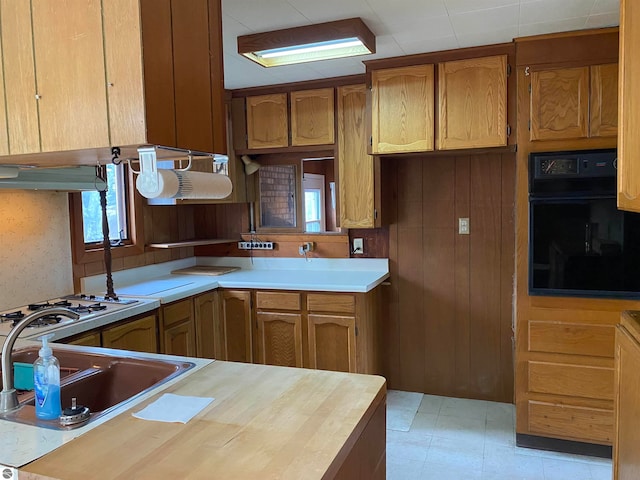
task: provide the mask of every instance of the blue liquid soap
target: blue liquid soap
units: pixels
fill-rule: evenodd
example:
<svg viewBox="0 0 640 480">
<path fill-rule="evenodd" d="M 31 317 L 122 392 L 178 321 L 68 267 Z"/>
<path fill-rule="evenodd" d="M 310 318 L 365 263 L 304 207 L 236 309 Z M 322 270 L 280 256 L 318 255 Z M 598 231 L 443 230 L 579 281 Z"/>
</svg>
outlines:
<svg viewBox="0 0 640 480">
<path fill-rule="evenodd" d="M 60 383 L 60 368 L 58 360 L 53 356 L 52 351 L 47 342 L 54 335 L 50 334 L 39 338 L 43 343 L 42 347 L 39 351 L 39 357 L 34 363 L 34 375 L 35 407 L 36 417 L 45 420 L 55 420 L 59 418 L 61 414 Z"/>
</svg>

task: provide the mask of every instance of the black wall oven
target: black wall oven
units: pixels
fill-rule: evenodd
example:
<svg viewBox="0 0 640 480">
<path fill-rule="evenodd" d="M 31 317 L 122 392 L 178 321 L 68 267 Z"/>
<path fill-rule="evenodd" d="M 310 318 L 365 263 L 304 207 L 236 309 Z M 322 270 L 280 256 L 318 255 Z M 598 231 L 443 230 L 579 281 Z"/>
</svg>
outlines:
<svg viewBox="0 0 640 480">
<path fill-rule="evenodd" d="M 533 295 L 546 295 L 627 298 L 640 298 L 640 214 L 617 210 L 616 202 L 616 150 L 599 150 L 595 151 L 532 153 L 529 158 L 529 293 Z"/>
</svg>

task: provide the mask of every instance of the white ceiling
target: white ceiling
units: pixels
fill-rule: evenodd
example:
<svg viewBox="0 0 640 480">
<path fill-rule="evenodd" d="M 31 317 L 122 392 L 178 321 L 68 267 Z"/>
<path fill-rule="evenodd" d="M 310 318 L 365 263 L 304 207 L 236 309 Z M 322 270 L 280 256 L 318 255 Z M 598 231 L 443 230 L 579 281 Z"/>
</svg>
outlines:
<svg viewBox="0 0 640 480">
<path fill-rule="evenodd" d="M 619 0 L 222 0 L 225 88 L 231 89 L 284 83 L 364 73 L 363 60 L 382 58 L 505 42 L 517 37 L 572 30 L 619 25 Z M 372 55 L 278 67 L 264 68 L 237 54 L 236 38 L 241 35 L 343 19 L 360 16 L 377 37 L 377 53 Z"/>
</svg>

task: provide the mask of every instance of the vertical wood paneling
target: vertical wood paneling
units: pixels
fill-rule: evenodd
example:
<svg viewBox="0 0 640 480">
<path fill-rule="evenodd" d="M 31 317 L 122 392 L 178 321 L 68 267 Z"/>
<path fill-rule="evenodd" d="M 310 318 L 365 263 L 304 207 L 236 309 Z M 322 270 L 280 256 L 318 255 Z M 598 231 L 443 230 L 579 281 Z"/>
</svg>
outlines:
<svg viewBox="0 0 640 480">
<path fill-rule="evenodd" d="M 455 283 L 455 231 L 454 227 L 455 203 L 455 159 L 442 157 L 423 162 L 422 183 L 423 194 L 422 215 L 418 211 L 413 214 L 422 220 L 421 228 L 424 235 L 421 260 L 411 245 L 402 245 L 401 249 L 417 263 L 421 261 L 424 266 L 422 284 L 415 286 L 418 290 L 415 297 L 424 298 L 423 308 L 420 314 L 425 329 L 414 333 L 426 355 L 424 390 L 440 394 L 451 391 L 457 380 L 453 374 L 455 367 L 455 312 L 456 306 L 454 301 Z M 419 171 L 413 174 L 418 177 Z"/>
<path fill-rule="evenodd" d="M 423 388 L 426 363 L 424 345 L 425 326 L 423 317 L 424 297 L 422 286 L 423 278 L 423 239 L 421 210 L 422 192 L 421 163 L 419 159 L 407 159 L 398 162 L 398 184 L 403 186 L 398 191 L 398 217 L 402 219 L 398 227 L 398 247 L 397 268 L 403 274 L 398 276 L 398 289 L 399 349 L 402 353 L 399 366 L 400 383 L 406 390 L 419 391 Z"/>
<path fill-rule="evenodd" d="M 389 225 L 389 250 L 391 285 L 386 293 L 384 330 L 386 346 L 384 364 L 385 372 L 390 388 L 453 396 L 511 402 L 513 397 L 513 367 L 511 340 L 511 304 L 514 258 L 513 204 L 515 180 L 514 154 L 487 154 L 475 156 L 449 156 L 385 160 L 391 174 L 384 177 L 393 184 L 386 194 L 384 208 L 396 220 Z M 458 235 L 458 220 L 461 216 L 470 218 L 470 235 Z"/>
<path fill-rule="evenodd" d="M 455 250 L 454 268 L 455 278 L 455 291 L 454 295 L 455 315 L 452 319 L 455 324 L 455 353 L 453 374 L 456 379 L 455 389 L 461 396 L 467 392 L 470 381 L 471 360 L 470 355 L 471 340 L 470 323 L 471 319 L 470 308 L 469 255 L 470 235 L 460 235 L 457 230 L 457 222 L 459 218 L 470 218 L 470 180 L 469 157 L 456 157 L 455 162 L 455 182 L 454 186 L 455 198 L 454 226 Z M 470 225 L 471 231 L 475 230 L 475 218 Z"/>
<path fill-rule="evenodd" d="M 470 355 L 472 359 L 471 372 L 472 388 L 481 395 L 487 395 L 500 389 L 500 309 L 501 207 L 500 189 L 501 181 L 501 168 L 499 155 L 471 157 L 470 166 L 470 214 L 473 221 L 472 233 L 470 237 L 470 309 L 473 313 L 474 318 L 471 324 L 471 335 L 472 339 Z"/>
</svg>

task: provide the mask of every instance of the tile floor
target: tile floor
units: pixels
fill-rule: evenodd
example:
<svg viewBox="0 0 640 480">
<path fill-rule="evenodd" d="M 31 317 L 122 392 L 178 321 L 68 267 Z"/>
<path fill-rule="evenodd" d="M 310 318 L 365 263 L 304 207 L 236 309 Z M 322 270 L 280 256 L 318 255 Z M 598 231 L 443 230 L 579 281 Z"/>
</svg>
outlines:
<svg viewBox="0 0 640 480">
<path fill-rule="evenodd" d="M 612 460 L 515 447 L 514 419 L 515 409 L 511 404 L 443 397 L 389 390 L 387 402 L 387 480 L 612 480 Z"/>
</svg>

